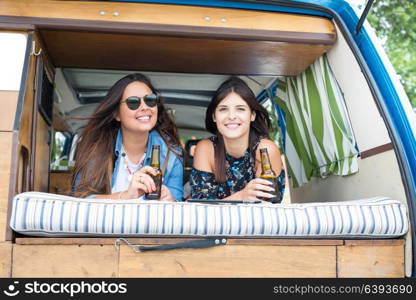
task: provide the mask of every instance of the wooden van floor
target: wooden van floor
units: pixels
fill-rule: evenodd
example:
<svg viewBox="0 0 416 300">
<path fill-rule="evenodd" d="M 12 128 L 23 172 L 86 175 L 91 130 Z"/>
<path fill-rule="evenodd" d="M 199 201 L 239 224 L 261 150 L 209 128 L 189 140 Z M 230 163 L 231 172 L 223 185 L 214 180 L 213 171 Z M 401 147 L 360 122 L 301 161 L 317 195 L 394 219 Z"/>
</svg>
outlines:
<svg viewBox="0 0 416 300">
<path fill-rule="evenodd" d="M 368 240 L 325 240 L 281 239 L 227 239 L 227 245 L 202 249 L 180 249 L 165 251 L 134 252 L 132 248 L 124 244 L 115 247 L 115 238 L 17 238 L 15 244 L 7 243 L 0 244 L 0 274 L 5 277 L 175 277 L 404 277 L 404 239 Z M 192 240 L 184 238 L 130 238 L 129 243 L 136 245 L 153 245 L 168 244 Z"/>
</svg>

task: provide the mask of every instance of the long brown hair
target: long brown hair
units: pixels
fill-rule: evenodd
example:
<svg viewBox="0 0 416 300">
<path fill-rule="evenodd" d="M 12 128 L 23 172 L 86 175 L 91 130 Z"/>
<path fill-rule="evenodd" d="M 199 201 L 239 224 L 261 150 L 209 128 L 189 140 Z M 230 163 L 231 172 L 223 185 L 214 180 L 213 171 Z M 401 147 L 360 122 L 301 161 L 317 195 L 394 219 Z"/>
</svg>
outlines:
<svg viewBox="0 0 416 300">
<path fill-rule="evenodd" d="M 249 142 L 249 147 L 252 157 L 255 157 L 255 146 L 259 139 L 269 137 L 269 132 L 271 125 L 267 110 L 257 102 L 255 95 L 245 82 L 241 79 L 237 77 L 230 77 L 229 79 L 222 83 L 215 93 L 207 109 L 205 121 L 206 129 L 218 137 L 218 142 L 214 152 L 215 159 L 214 172 L 216 181 L 223 182 L 226 180 L 225 147 L 223 137 L 217 128 L 217 126 L 213 119 L 213 115 L 220 102 L 231 93 L 236 93 L 247 103 L 251 110 L 251 111 L 256 113 L 256 119 L 250 123 Z"/>
<path fill-rule="evenodd" d="M 120 127 L 120 122 L 115 119 L 118 111 L 120 102 L 124 91 L 127 85 L 136 81 L 144 83 L 151 89 L 153 93 L 158 93 L 147 77 L 139 73 L 135 73 L 126 76 L 117 81 L 109 90 L 105 98 L 98 106 L 94 113 L 88 118 L 89 122 L 81 133 L 80 140 L 78 144 L 75 158 L 76 162 L 73 172 L 71 194 L 77 197 L 84 197 L 91 194 L 111 194 L 111 179 L 115 160 L 114 149 L 116 142 L 117 134 Z M 176 156 L 181 156 L 182 154 L 177 128 L 175 124 L 166 110 L 163 104 L 163 99 L 158 104 L 158 114 L 155 128 Z"/>
</svg>

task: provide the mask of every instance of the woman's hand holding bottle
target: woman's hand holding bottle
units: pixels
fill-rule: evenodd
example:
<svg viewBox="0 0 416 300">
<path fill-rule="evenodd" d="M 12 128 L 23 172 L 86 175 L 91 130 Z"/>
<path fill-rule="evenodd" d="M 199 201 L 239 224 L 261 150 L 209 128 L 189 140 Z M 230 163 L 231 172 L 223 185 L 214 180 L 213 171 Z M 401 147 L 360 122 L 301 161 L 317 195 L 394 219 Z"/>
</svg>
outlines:
<svg viewBox="0 0 416 300">
<path fill-rule="evenodd" d="M 127 191 L 122 192 L 120 199 L 133 199 L 141 197 L 145 194 L 150 193 L 156 191 L 156 186 L 153 179 L 151 175 L 155 176 L 157 173 L 153 168 L 149 166 L 145 166 L 133 174 L 133 176 Z M 165 201 L 175 202 L 175 200 L 172 196 L 170 192 L 169 188 L 162 184 L 161 191 L 161 195 L 160 200 Z"/>
<path fill-rule="evenodd" d="M 123 194 L 125 194 L 123 198 L 131 199 L 140 197 L 146 193 L 152 192 L 156 190 L 156 187 L 151 175 L 156 175 L 156 171 L 152 167 L 148 166 L 145 166 L 133 174 L 132 179 L 130 182 L 128 190 Z"/>
<path fill-rule="evenodd" d="M 274 192 L 275 194 L 275 190 L 272 183 L 266 180 L 260 178 L 257 178 L 253 179 L 246 185 L 244 189 L 240 191 L 238 197 L 239 195 L 240 200 L 248 200 L 252 201 L 259 200 L 264 200 L 261 198 L 267 198 L 267 199 L 275 197 Z"/>
</svg>

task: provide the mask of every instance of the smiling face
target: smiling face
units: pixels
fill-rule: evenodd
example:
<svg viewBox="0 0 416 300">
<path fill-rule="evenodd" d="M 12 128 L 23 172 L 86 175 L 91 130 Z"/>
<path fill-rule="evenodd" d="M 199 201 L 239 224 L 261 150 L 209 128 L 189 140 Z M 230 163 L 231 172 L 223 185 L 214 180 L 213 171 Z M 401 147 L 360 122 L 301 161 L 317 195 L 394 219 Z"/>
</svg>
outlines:
<svg viewBox="0 0 416 300">
<path fill-rule="evenodd" d="M 255 112 L 252 112 L 248 104 L 236 93 L 232 92 L 225 97 L 218 105 L 215 109 L 213 117 L 214 122 L 216 122 L 217 128 L 224 138 L 229 139 L 237 139 L 246 136 L 248 137 L 250 129 L 250 123 L 255 120 Z"/>
<path fill-rule="evenodd" d="M 157 106 L 153 107 L 150 107 L 146 105 L 142 98 L 143 96 L 153 94 L 152 90 L 145 84 L 139 81 L 135 81 L 127 85 L 122 96 L 121 103 L 120 101 L 119 111 L 115 119 L 121 123 L 121 127 L 127 130 L 137 132 L 148 132 L 153 129 L 157 122 L 158 108 Z M 136 96 L 141 98 L 140 105 L 136 110 L 131 110 L 127 105 L 125 101 L 127 98 L 132 96 Z"/>
</svg>

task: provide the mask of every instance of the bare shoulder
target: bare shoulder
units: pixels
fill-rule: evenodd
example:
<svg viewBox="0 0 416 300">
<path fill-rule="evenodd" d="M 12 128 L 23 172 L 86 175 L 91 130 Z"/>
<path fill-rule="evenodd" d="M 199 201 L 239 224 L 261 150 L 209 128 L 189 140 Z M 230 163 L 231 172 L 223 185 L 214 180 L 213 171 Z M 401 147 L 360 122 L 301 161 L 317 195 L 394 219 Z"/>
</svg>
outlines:
<svg viewBox="0 0 416 300">
<path fill-rule="evenodd" d="M 209 156 L 214 154 L 214 149 L 212 141 L 208 139 L 203 139 L 197 143 L 195 150 L 194 159 L 198 156 L 203 156 L 206 158 L 208 154 Z"/>
<path fill-rule="evenodd" d="M 214 154 L 214 150 L 213 143 L 208 139 L 203 139 L 196 145 L 194 157 L 194 168 L 199 169 L 197 170 L 212 172 L 213 168 Z"/>
<path fill-rule="evenodd" d="M 209 139 L 203 139 L 197 143 L 196 148 L 197 149 L 201 149 L 206 150 L 213 149 L 213 144 L 211 140 Z"/>
<path fill-rule="evenodd" d="M 260 149 L 265 148 L 267 148 L 268 152 L 270 156 L 280 155 L 281 153 L 279 148 L 276 144 L 276 143 L 269 139 L 262 139 L 259 144 L 256 152 L 260 155 Z"/>
<path fill-rule="evenodd" d="M 276 174 L 280 174 L 282 169 L 282 164 L 281 153 L 278 146 L 277 147 L 276 143 L 269 139 L 262 139 L 260 142 L 256 151 L 256 157 L 257 171 L 256 169 L 257 174 L 261 174 L 261 167 L 260 160 L 261 162 L 260 153 L 260 149 L 265 148 L 267 148 L 270 160 L 272 167 Z"/>
</svg>

